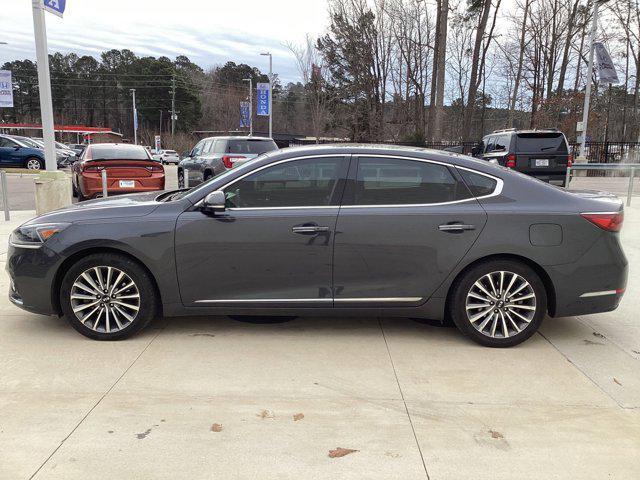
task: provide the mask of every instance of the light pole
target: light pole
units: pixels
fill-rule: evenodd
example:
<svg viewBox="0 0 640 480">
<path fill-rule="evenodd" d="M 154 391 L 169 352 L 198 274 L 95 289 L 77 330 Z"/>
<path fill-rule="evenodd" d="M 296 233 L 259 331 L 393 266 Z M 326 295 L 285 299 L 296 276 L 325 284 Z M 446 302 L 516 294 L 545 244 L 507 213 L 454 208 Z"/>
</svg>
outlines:
<svg viewBox="0 0 640 480">
<path fill-rule="evenodd" d="M 249 135 L 252 136 L 253 134 L 253 111 L 252 90 L 253 86 L 252 88 L 253 83 L 252 82 L 252 78 L 246 78 L 242 80 L 245 81 L 249 83 L 249 125 L 250 131 Z"/>
<path fill-rule="evenodd" d="M 51 88 L 46 30 L 45 13 L 42 1 L 32 0 L 33 19 L 36 49 L 36 54 L 42 124 L 45 159 L 45 166 L 47 171 L 57 171 L 57 159 L 55 147 L 55 138 Z"/>
<path fill-rule="evenodd" d="M 137 117 L 136 100 L 136 89 L 130 89 L 130 92 L 132 92 L 132 103 L 133 115 L 134 137 L 134 144 L 138 145 L 137 139 L 137 135 L 138 121 Z"/>
<path fill-rule="evenodd" d="M 585 155 L 586 151 L 586 139 L 588 127 L 588 120 L 590 104 L 591 88 L 593 71 L 594 55 L 594 43 L 597 30 L 598 15 L 599 7 L 610 0 L 596 0 L 594 3 L 592 21 L 589 39 L 589 58 L 585 90 L 585 95 L 583 108 L 582 131 L 580 144 L 579 155 L 576 161 L 580 163 L 586 163 L 586 159 Z"/>
<path fill-rule="evenodd" d="M 269 58 L 269 138 L 273 138 L 272 126 L 273 114 L 272 106 L 273 92 L 272 68 L 272 53 L 266 52 L 259 55 L 270 57 Z"/>
</svg>

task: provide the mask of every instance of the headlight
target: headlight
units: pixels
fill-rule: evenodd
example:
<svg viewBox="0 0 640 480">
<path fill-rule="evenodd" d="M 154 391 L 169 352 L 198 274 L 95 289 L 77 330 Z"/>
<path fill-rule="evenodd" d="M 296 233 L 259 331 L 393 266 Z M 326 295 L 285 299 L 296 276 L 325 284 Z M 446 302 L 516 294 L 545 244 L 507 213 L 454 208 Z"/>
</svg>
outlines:
<svg viewBox="0 0 640 480">
<path fill-rule="evenodd" d="M 38 248 L 46 241 L 70 225 L 67 223 L 56 223 L 54 224 L 42 224 L 24 225 L 19 227 L 13 231 L 10 237 L 10 244 L 15 247 L 24 248 Z"/>
</svg>

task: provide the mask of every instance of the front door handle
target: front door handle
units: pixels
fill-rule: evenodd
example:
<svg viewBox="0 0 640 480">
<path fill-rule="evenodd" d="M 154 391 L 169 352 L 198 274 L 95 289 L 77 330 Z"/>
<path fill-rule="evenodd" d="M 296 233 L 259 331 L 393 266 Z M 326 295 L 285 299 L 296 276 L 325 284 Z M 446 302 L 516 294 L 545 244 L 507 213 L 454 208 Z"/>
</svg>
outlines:
<svg viewBox="0 0 640 480">
<path fill-rule="evenodd" d="M 310 235 L 323 232 L 329 232 L 329 226 L 305 225 L 300 226 L 296 226 L 292 227 L 292 232 L 299 234 Z"/>
<path fill-rule="evenodd" d="M 449 224 L 439 225 L 437 229 L 444 232 L 453 233 L 459 233 L 471 230 L 475 230 L 475 226 L 469 224 L 451 223 Z"/>
</svg>

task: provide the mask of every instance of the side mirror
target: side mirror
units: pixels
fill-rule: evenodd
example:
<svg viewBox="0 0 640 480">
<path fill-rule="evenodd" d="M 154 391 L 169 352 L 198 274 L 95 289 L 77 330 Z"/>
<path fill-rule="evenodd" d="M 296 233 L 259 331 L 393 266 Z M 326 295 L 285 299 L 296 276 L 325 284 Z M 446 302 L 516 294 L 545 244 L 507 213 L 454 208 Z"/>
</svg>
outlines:
<svg viewBox="0 0 640 480">
<path fill-rule="evenodd" d="M 220 190 L 211 193 L 206 196 L 203 202 L 202 208 L 205 212 L 209 212 L 213 213 L 217 212 L 221 212 L 225 210 L 226 197 L 224 192 Z"/>
</svg>

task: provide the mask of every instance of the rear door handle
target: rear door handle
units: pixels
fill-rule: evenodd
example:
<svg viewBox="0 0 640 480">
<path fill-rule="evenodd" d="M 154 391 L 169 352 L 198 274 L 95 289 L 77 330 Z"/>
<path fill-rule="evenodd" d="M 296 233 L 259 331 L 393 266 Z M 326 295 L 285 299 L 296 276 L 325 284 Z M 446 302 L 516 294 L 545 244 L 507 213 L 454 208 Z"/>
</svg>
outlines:
<svg viewBox="0 0 640 480">
<path fill-rule="evenodd" d="M 314 234 L 324 232 L 329 232 L 329 226 L 305 225 L 300 226 L 296 226 L 292 227 L 292 233 L 311 235 L 309 234 Z"/>
<path fill-rule="evenodd" d="M 475 230 L 475 226 L 468 224 L 459 224 L 453 223 L 455 224 L 449 224 L 439 225 L 438 228 L 441 231 L 451 233 L 459 233 L 464 231 Z"/>
</svg>

